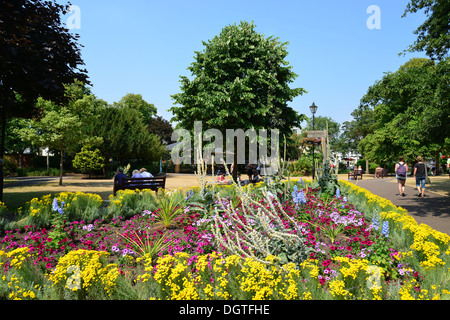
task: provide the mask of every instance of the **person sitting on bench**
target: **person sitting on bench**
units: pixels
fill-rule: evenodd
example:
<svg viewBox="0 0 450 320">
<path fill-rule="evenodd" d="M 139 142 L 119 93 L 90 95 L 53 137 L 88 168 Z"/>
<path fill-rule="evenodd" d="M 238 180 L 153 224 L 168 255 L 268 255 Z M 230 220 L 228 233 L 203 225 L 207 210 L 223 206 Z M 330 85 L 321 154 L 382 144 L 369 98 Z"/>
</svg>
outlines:
<svg viewBox="0 0 450 320">
<path fill-rule="evenodd" d="M 127 175 L 123 173 L 123 169 L 122 168 L 118 168 L 115 175 L 114 180 L 115 184 L 120 185 L 122 185 L 124 179 L 128 178 L 128 176 Z"/>
</svg>

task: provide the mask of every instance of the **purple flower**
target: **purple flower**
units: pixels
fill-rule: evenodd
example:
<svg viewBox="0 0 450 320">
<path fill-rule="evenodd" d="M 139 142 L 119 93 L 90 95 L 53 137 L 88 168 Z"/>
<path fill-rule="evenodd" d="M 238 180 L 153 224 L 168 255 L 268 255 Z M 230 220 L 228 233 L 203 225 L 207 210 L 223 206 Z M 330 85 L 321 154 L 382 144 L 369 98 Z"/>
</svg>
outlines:
<svg viewBox="0 0 450 320">
<path fill-rule="evenodd" d="M 52 209 L 54 212 L 58 211 L 59 207 L 58 201 L 57 198 L 54 198 L 52 205 Z"/>
<path fill-rule="evenodd" d="M 382 235 L 385 235 L 383 236 L 388 237 L 389 233 L 389 225 L 388 221 L 384 221 L 383 223 L 382 230 Z"/>
</svg>

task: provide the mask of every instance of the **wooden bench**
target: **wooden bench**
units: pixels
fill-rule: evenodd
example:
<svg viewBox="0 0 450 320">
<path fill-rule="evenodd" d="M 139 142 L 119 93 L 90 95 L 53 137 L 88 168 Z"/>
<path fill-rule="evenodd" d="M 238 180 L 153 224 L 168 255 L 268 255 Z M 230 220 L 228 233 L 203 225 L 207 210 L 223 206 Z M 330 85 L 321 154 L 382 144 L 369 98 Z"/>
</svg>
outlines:
<svg viewBox="0 0 450 320">
<path fill-rule="evenodd" d="M 136 190 L 136 189 L 140 190 L 149 189 L 158 192 L 158 189 L 165 189 L 166 179 L 166 175 L 162 176 L 151 177 L 137 178 L 124 178 L 121 185 L 116 183 L 115 182 L 113 192 L 114 196 L 116 195 L 117 191 L 122 190 Z"/>
<path fill-rule="evenodd" d="M 381 168 L 377 168 L 375 174 L 375 178 L 381 178 L 388 177 L 388 170 L 386 169 Z"/>
<path fill-rule="evenodd" d="M 362 181 L 363 177 L 363 171 L 361 170 L 354 170 L 353 172 L 349 172 L 348 175 L 348 180 L 350 180 L 352 176 L 354 180 L 357 180 L 359 176 L 360 177 Z"/>
</svg>

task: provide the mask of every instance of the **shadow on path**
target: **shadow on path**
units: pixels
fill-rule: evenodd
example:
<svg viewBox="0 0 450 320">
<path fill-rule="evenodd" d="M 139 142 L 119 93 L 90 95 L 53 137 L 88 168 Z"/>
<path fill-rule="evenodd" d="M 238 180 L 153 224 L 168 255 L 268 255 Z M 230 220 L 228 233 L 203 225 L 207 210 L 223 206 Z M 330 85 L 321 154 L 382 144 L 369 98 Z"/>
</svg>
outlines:
<svg viewBox="0 0 450 320">
<path fill-rule="evenodd" d="M 59 177 L 51 176 L 53 177 L 45 176 L 40 176 L 38 177 L 14 177 L 14 181 L 4 185 L 4 189 L 9 188 L 18 187 L 29 186 L 38 184 L 45 183 L 52 181 L 56 181 L 59 180 Z"/>
</svg>

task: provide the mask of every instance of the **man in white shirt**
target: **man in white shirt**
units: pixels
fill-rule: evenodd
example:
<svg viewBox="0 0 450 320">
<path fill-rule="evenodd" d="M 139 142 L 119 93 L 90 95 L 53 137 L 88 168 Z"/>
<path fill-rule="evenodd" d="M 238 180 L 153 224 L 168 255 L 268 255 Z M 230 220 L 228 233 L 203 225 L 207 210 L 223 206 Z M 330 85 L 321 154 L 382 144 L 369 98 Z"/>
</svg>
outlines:
<svg viewBox="0 0 450 320">
<path fill-rule="evenodd" d="M 142 168 L 141 167 L 140 172 L 143 178 L 144 177 L 153 177 L 153 175 L 152 174 L 148 172 L 146 168 Z"/>
<path fill-rule="evenodd" d="M 150 173 L 148 172 L 146 168 L 141 168 L 140 171 L 142 177 L 155 177 Z M 155 185 L 155 183 L 149 183 L 149 185 Z"/>
</svg>

